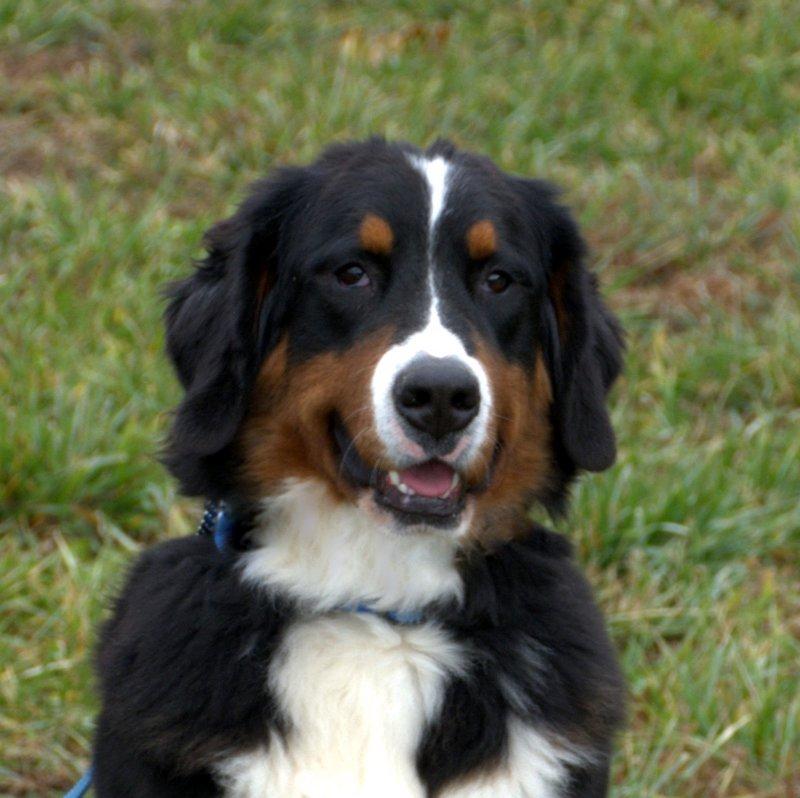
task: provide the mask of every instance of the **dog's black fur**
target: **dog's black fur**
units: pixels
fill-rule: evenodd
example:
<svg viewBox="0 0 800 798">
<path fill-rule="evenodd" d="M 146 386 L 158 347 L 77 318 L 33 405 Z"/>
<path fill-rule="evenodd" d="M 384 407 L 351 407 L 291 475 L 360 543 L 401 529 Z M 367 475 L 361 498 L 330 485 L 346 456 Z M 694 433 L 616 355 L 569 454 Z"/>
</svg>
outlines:
<svg viewBox="0 0 800 798">
<path fill-rule="evenodd" d="M 216 226 L 207 235 L 209 255 L 194 275 L 173 288 L 167 316 L 168 350 L 186 393 L 176 415 L 165 459 L 186 493 L 227 499 L 241 518 L 247 517 L 253 496 L 241 481 L 242 452 L 236 436 L 247 414 L 261 364 L 287 334 L 293 363 L 302 363 L 327 350 L 343 351 L 387 319 L 398 320 L 399 335 L 419 322 L 413 311 L 399 317 L 396 303 L 357 319 L 344 299 L 328 304 L 298 276 L 302 263 L 326 260 L 321 251 L 347 247 L 341 232 L 348 191 L 393 220 L 396 238 L 415 237 L 419 214 L 410 206 L 405 217 L 390 213 L 408 200 L 395 160 L 411 148 L 376 141 L 335 147 L 311 167 L 285 169 L 258 186 L 233 218 Z M 236 545 L 221 553 L 208 538 L 194 537 L 162 543 L 140 556 L 103 632 L 97 658 L 102 704 L 95 744 L 96 787 L 99 798 L 223 795 L 212 774 L 213 762 L 223 753 L 244 751 L 288 730 L 289 722 L 267 687 L 267 669 L 285 630 L 303 614 L 303 606 L 281 590 L 256 589 L 241 582 L 237 566 L 247 534 Z M 419 777 L 429 796 L 500 761 L 507 747 L 507 719 L 513 716 L 594 751 L 594 760 L 574 766 L 565 798 L 606 796 L 612 737 L 623 720 L 624 688 L 614 654 L 586 582 L 571 562 L 570 546 L 559 536 L 535 525 L 513 540 L 466 551 L 459 564 L 466 591 L 463 603 L 439 602 L 424 608 L 424 615 L 473 653 L 465 673 L 449 678 L 441 711 L 423 732 L 415 760 Z M 505 177 L 486 161 L 442 145 L 432 151 L 468 161 L 492 206 L 505 205 L 498 222 L 517 244 L 512 255 L 526 291 L 511 310 L 491 306 L 477 311 L 452 300 L 509 362 L 531 370 L 536 351 L 544 356 L 553 387 L 552 475 L 535 498 L 558 510 L 576 471 L 606 469 L 615 457 L 614 437 L 605 407 L 605 394 L 621 368 L 621 336 L 615 320 L 599 299 L 594 279 L 583 267 L 584 246 L 573 221 L 545 183 Z M 558 311 L 546 297 L 546 284 L 559 272 Z M 378 184 L 363 184 L 363 164 L 385 176 Z M 263 273 L 269 274 L 265 301 L 261 303 Z M 474 209 L 459 205 L 453 213 L 469 216 Z M 536 652 L 537 672 L 532 673 L 530 652 Z M 337 193 L 325 193 L 334 176 Z"/>
</svg>

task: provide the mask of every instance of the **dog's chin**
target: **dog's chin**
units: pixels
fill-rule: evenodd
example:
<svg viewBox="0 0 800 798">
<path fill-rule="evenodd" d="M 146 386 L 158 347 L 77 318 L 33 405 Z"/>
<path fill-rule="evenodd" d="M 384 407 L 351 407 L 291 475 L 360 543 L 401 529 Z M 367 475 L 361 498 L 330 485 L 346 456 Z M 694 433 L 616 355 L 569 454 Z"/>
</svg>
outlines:
<svg viewBox="0 0 800 798">
<path fill-rule="evenodd" d="M 462 509 L 444 517 L 433 514 L 406 511 L 386 505 L 374 489 L 360 489 L 357 494 L 356 505 L 358 509 L 374 522 L 376 528 L 398 536 L 412 536 L 438 534 L 458 539 L 468 528 L 473 514 L 474 500 L 469 496 L 465 497 Z"/>
<path fill-rule="evenodd" d="M 394 532 L 405 535 L 443 531 L 456 534 L 468 525 L 474 503 L 473 493 L 486 488 L 491 478 L 491 468 L 480 486 L 467 485 L 459 472 L 445 461 L 434 458 L 415 463 L 405 468 L 382 470 L 376 466 L 370 467 L 361 458 L 343 424 L 334 418 L 332 423 L 333 441 L 339 464 L 340 474 L 358 494 L 358 507 Z"/>
</svg>

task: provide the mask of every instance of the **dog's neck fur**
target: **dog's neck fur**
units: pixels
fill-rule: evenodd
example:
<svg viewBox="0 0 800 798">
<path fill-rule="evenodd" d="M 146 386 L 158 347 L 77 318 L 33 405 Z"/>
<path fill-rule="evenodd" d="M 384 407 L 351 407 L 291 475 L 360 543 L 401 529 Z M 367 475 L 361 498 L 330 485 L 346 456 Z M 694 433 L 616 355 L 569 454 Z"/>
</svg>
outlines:
<svg viewBox="0 0 800 798">
<path fill-rule="evenodd" d="M 365 507 L 336 503 L 322 483 L 314 481 L 290 481 L 280 494 L 264 500 L 251 537 L 254 548 L 242 556 L 243 579 L 249 583 L 285 591 L 311 611 L 323 612 L 364 602 L 377 611 L 413 611 L 433 602 L 462 598 L 463 584 L 455 563 L 459 535 L 441 531 L 416 531 L 400 534 L 388 528 Z"/>
</svg>

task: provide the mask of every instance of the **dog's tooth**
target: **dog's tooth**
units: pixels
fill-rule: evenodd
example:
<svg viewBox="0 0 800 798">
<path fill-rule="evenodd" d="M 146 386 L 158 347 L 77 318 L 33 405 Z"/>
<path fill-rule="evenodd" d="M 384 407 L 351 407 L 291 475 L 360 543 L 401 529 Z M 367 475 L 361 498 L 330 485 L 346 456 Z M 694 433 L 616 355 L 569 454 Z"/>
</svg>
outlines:
<svg viewBox="0 0 800 798">
<path fill-rule="evenodd" d="M 399 473 L 396 471 L 389 471 L 389 480 L 393 486 L 400 486 L 401 484 Z"/>
<path fill-rule="evenodd" d="M 446 491 L 442 494 L 441 494 L 440 498 L 447 499 L 451 497 L 456 491 L 461 481 L 458 473 L 454 473 L 450 485 Z"/>
<path fill-rule="evenodd" d="M 396 486 L 400 492 L 406 495 L 408 495 L 410 491 L 410 489 L 403 483 L 398 481 L 398 483 L 396 483 Z"/>
</svg>

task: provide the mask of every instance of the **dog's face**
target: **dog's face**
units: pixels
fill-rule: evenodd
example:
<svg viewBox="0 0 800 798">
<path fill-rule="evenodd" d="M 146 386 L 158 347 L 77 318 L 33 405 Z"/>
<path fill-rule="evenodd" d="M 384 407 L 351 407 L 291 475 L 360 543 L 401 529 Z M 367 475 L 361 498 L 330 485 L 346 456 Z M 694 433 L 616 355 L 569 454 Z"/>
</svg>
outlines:
<svg viewBox="0 0 800 798">
<path fill-rule="evenodd" d="M 546 184 L 506 176 L 488 161 L 440 143 L 424 153 L 408 146 L 375 141 L 333 147 L 310 167 L 286 169 L 257 186 L 235 215 L 208 231 L 209 256 L 194 276 L 176 286 L 168 313 L 168 347 L 186 391 L 173 428 L 167 459 L 186 491 L 247 502 L 278 494 L 293 480 L 321 481 L 337 501 L 350 502 L 396 532 L 443 529 L 479 537 L 512 528 L 532 500 L 557 505 L 576 469 L 602 470 L 614 460 L 614 438 L 605 407 L 605 394 L 620 368 L 621 342 L 616 322 L 600 301 L 592 277 L 582 268 L 583 245 L 573 221 Z"/>
</svg>

